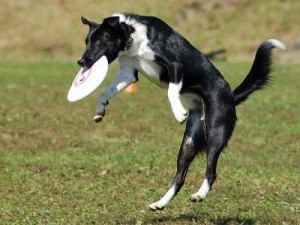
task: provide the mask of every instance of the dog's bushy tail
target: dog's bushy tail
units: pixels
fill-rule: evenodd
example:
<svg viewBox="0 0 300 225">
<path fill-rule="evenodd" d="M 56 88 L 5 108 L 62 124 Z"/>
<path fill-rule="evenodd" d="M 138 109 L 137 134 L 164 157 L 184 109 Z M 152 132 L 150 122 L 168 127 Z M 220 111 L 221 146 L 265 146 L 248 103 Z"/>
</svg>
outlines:
<svg viewBox="0 0 300 225">
<path fill-rule="evenodd" d="M 258 49 L 251 70 L 242 82 L 233 92 L 236 106 L 237 105 L 244 101 L 248 98 L 250 94 L 257 90 L 261 90 L 269 83 L 270 79 L 270 75 L 272 63 L 272 49 L 275 48 L 285 49 L 284 44 L 279 41 L 275 39 L 269 39 L 262 43 Z"/>
</svg>

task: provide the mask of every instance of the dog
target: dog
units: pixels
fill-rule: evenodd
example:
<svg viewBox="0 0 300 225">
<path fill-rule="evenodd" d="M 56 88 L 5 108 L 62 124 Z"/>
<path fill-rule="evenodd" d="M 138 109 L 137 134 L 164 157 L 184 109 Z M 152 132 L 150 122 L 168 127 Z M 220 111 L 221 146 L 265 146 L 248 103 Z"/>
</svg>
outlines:
<svg viewBox="0 0 300 225">
<path fill-rule="evenodd" d="M 205 150 L 207 155 L 207 166 L 205 179 L 197 192 L 190 196 L 191 202 L 198 202 L 204 200 L 217 177 L 217 165 L 220 154 L 226 145 L 233 132 L 237 118 L 236 113 L 236 106 L 246 100 L 253 91 L 262 89 L 269 83 L 272 61 L 272 48 L 279 48 L 284 49 L 284 45 L 276 39 L 270 39 L 263 42 L 258 49 L 250 72 L 236 89 L 232 92 L 229 85 L 219 71 L 202 52 L 197 49 L 187 40 L 159 18 L 132 14 L 115 14 L 104 19 L 100 24 L 81 17 L 82 23 L 89 26 L 89 31 L 85 40 L 86 48 L 78 63 L 82 67 L 91 67 L 101 56 L 106 55 L 109 64 L 118 58 L 120 69 L 116 78 L 104 91 L 100 96 L 94 118 L 94 122 L 101 122 L 105 114 L 105 109 L 110 99 L 129 85 L 138 81 L 138 73 L 141 73 L 152 82 L 160 87 L 167 88 L 167 94 L 173 114 L 177 122 L 182 123 L 187 120 L 184 134 L 177 161 L 177 170 L 172 182 L 171 186 L 161 199 L 149 205 L 150 210 L 162 210 L 176 195 L 184 184 L 186 175 L 190 164 L 198 153 Z M 188 103 L 189 112 L 183 107 L 181 100 L 182 96 Z"/>
</svg>

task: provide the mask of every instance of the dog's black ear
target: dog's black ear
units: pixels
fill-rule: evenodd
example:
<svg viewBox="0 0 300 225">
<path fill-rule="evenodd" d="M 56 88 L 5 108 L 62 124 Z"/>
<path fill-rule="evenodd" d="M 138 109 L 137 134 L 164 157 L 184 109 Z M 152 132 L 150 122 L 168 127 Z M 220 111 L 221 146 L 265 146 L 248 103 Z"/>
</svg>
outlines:
<svg viewBox="0 0 300 225">
<path fill-rule="evenodd" d="M 81 20 L 83 24 L 87 25 L 91 28 L 89 29 L 92 29 L 99 26 L 101 25 L 95 22 L 91 21 L 90 21 L 84 17 L 82 16 L 81 15 Z"/>
<path fill-rule="evenodd" d="M 130 25 L 128 25 L 124 23 L 119 23 L 119 28 L 122 34 L 127 38 L 135 31 L 133 27 Z"/>
<path fill-rule="evenodd" d="M 119 17 L 109 17 L 104 19 L 102 24 L 113 28 L 116 29 L 120 28 L 119 27 Z"/>
<path fill-rule="evenodd" d="M 82 16 L 81 15 L 81 20 L 83 24 L 88 25 L 90 25 L 90 21 L 89 20 Z"/>
</svg>

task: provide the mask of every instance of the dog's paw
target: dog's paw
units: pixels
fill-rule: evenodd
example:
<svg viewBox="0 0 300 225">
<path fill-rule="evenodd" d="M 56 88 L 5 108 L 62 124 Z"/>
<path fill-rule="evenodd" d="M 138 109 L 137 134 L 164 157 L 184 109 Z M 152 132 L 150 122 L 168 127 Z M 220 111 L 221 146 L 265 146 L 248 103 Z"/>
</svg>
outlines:
<svg viewBox="0 0 300 225">
<path fill-rule="evenodd" d="M 188 114 L 186 110 L 184 109 L 179 110 L 173 111 L 175 118 L 177 122 L 182 123 L 187 119 Z"/>
<path fill-rule="evenodd" d="M 151 211 L 155 211 L 160 210 L 160 211 L 164 209 L 164 206 L 161 206 L 158 202 L 154 202 L 156 203 L 153 203 L 148 206 Z"/>
<path fill-rule="evenodd" d="M 204 199 L 200 194 L 197 193 L 190 195 L 190 199 L 189 197 L 190 201 L 195 202 L 200 202 L 204 200 Z"/>
<path fill-rule="evenodd" d="M 100 123 L 105 115 L 105 112 L 100 112 L 102 113 L 97 113 L 93 118 L 94 122 L 98 123 L 99 121 Z"/>
</svg>

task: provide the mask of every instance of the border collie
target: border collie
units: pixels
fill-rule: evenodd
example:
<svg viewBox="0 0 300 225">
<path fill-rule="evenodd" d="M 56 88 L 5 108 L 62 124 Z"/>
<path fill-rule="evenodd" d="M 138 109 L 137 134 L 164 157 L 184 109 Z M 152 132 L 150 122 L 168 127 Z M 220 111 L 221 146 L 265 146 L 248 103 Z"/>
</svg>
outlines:
<svg viewBox="0 0 300 225">
<path fill-rule="evenodd" d="M 272 61 L 271 52 L 274 47 L 283 49 L 284 45 L 276 39 L 270 39 L 262 43 L 257 51 L 252 68 L 240 85 L 233 91 L 218 69 L 209 61 L 207 57 L 182 36 L 164 22 L 156 17 L 127 14 L 115 14 L 104 19 L 101 25 L 81 17 L 82 23 L 89 26 L 89 31 L 85 40 L 86 48 L 82 56 L 78 61 L 79 66 L 90 67 L 101 57 L 105 55 L 110 63 L 118 58 L 120 69 L 115 79 L 104 91 L 99 98 L 94 121 L 99 122 L 103 119 L 108 101 L 115 95 L 131 84 L 138 81 L 138 71 L 152 82 L 161 87 L 167 88 L 167 94 L 173 114 L 177 122 L 182 123 L 187 120 L 186 127 L 177 160 L 177 170 L 171 186 L 161 199 L 149 205 L 150 210 L 162 210 L 179 191 L 183 185 L 189 166 L 197 154 L 205 148 L 207 156 L 207 166 L 205 179 L 197 192 L 190 196 L 190 200 L 194 202 L 202 201 L 207 195 L 217 177 L 217 165 L 220 154 L 231 136 L 237 119 L 236 114 L 236 106 L 245 100 L 254 91 L 264 88 L 269 81 Z M 181 96 L 187 100 L 189 111 L 185 109 L 181 102 Z"/>
</svg>

